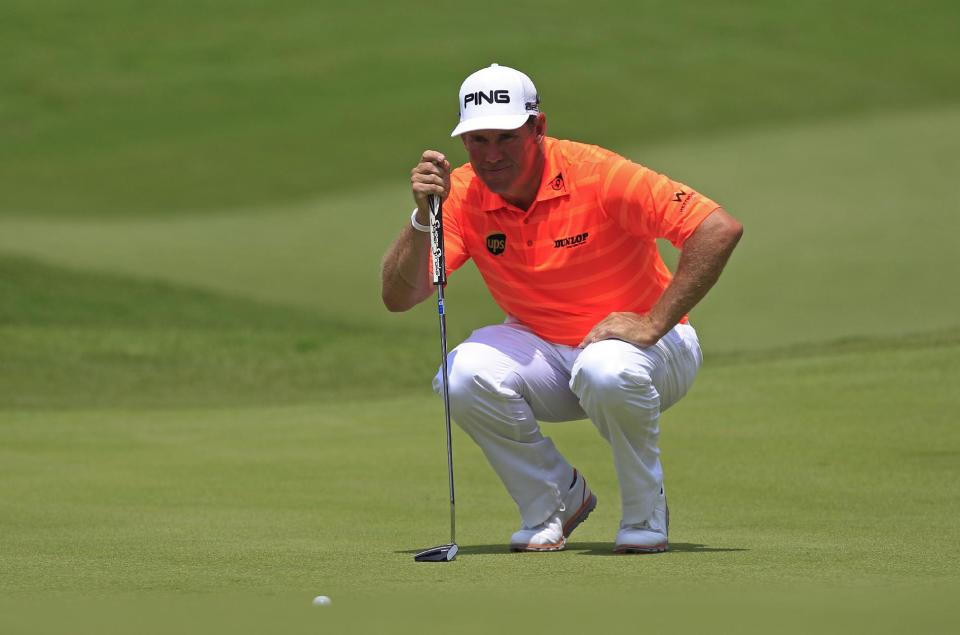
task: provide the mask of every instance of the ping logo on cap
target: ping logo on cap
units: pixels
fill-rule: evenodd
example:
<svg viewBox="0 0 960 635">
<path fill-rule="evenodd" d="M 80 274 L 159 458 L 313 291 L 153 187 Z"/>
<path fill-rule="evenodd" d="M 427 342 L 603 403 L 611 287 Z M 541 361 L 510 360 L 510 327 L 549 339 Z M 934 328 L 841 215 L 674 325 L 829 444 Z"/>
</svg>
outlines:
<svg viewBox="0 0 960 635">
<path fill-rule="evenodd" d="M 528 121 L 530 115 L 539 113 L 539 98 L 535 87 L 527 75 L 514 69 L 493 64 L 489 67 L 481 69 L 468 76 L 461 85 L 458 97 L 459 123 L 454 129 L 450 136 L 458 136 L 464 133 L 483 129 L 496 130 L 515 130 Z"/>
<path fill-rule="evenodd" d="M 472 103 L 476 105 L 482 105 L 485 101 L 489 103 L 497 103 L 501 104 L 510 103 L 510 96 L 508 90 L 502 89 L 500 90 L 480 91 L 464 94 L 464 109 L 468 104 Z"/>
</svg>

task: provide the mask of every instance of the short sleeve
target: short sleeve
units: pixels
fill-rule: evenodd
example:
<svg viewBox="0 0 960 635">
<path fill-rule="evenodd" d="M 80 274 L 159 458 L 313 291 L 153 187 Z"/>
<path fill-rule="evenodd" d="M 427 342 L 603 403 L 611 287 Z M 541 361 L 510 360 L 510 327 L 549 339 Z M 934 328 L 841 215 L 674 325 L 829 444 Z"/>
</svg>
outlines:
<svg viewBox="0 0 960 635">
<path fill-rule="evenodd" d="M 720 207 L 716 202 L 683 184 L 615 154 L 600 166 L 601 175 L 600 202 L 607 215 L 615 220 L 632 235 L 666 239 L 679 249 L 693 233 L 704 219 Z"/>
</svg>

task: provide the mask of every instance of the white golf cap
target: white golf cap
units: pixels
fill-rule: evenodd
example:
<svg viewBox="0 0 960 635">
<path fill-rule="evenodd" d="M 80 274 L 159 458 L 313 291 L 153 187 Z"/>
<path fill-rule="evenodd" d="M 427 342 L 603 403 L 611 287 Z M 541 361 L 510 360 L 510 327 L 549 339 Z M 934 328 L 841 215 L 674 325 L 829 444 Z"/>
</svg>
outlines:
<svg viewBox="0 0 960 635">
<path fill-rule="evenodd" d="M 528 117 L 539 113 L 539 100 L 535 86 L 527 75 L 514 69 L 493 63 L 490 67 L 479 70 L 467 77 L 461 86 L 459 94 L 460 124 L 452 131 L 451 136 L 457 136 L 467 132 L 486 129 L 500 129 L 507 130 L 519 128 L 527 121 Z"/>
</svg>

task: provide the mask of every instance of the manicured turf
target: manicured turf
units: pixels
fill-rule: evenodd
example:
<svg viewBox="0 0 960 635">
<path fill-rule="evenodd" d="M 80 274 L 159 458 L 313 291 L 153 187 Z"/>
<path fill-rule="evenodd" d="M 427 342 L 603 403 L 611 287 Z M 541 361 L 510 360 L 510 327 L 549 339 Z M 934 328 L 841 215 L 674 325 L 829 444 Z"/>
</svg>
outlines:
<svg viewBox="0 0 960 635">
<path fill-rule="evenodd" d="M 597 611 L 652 588 L 668 599 L 692 591 L 692 606 L 702 607 L 714 591 L 779 592 L 780 601 L 826 588 L 847 594 L 851 589 L 938 588 L 956 585 L 958 444 L 956 392 L 946 388 L 960 377 L 960 333 L 896 341 L 870 341 L 726 360 L 703 371 L 695 395 L 667 414 L 663 443 L 673 515 L 671 553 L 655 557 L 613 557 L 610 549 L 618 515 L 616 487 L 606 448 L 587 422 L 551 425 L 548 432 L 590 479 L 602 502 L 563 554 L 510 555 L 503 544 L 516 523 L 515 513 L 477 450 L 456 434 L 461 557 L 449 566 L 415 565 L 411 552 L 446 539 L 446 504 L 438 403 L 424 396 L 339 404 L 326 401 L 283 407 L 113 408 L 7 411 L 0 435 L 5 495 L 0 505 L 4 526 L 2 594 L 7 597 L 120 597 L 136 603 L 157 595 L 178 606 L 176 597 L 243 592 L 306 601 L 319 592 L 334 597 L 364 625 L 364 602 L 388 602 L 400 632 L 416 632 L 417 617 L 396 606 L 397 596 L 419 610 L 438 597 L 473 598 L 461 611 L 462 620 L 479 620 L 507 589 L 521 594 L 550 580 L 588 589 Z M 602 615 L 608 627 L 631 624 L 628 615 Z M 543 606 L 524 619 L 547 618 L 555 609 Z"/>
<path fill-rule="evenodd" d="M 960 376 L 960 334 L 825 347 L 786 355 L 766 355 L 714 365 L 698 380 L 697 393 L 667 415 L 663 445 L 672 509 L 672 553 L 652 558 L 609 557 L 620 509 L 608 451 L 588 422 L 549 425 L 550 435 L 588 477 L 602 502 L 563 554 L 513 555 L 503 545 L 517 523 L 515 511 L 478 451 L 457 434 L 462 559 L 451 567 L 414 566 L 411 552 L 446 538 L 445 474 L 438 403 L 420 396 L 377 401 L 265 407 L 150 410 L 117 408 L 7 413 L 1 435 L 7 494 L 1 504 L 5 527 L 4 595 L 81 588 L 87 592 L 260 590 L 347 595 L 374 589 L 386 593 L 420 586 L 427 594 L 440 579 L 459 588 L 495 589 L 545 576 L 576 576 L 579 585 L 632 586 L 651 578 L 668 587 L 737 582 L 754 585 L 823 584 L 849 586 L 927 583 L 955 579 L 958 455 L 960 432 L 954 424 L 960 397 L 943 387 Z M 901 530 L 908 505 L 912 531 Z"/>
<path fill-rule="evenodd" d="M 791 632 L 933 632 L 957 629 L 960 449 L 960 325 L 959 198 L 960 118 L 955 3 L 927 1 L 900 7 L 867 3 L 610 3 L 490 4 L 468 24 L 459 7 L 413 10 L 397 3 L 233 2 L 15 2 L 0 12 L 0 399 L 0 631 L 21 632 L 312 632 L 666 631 Z M 416 565 L 411 552 L 448 538 L 441 405 L 428 386 L 440 354 L 432 302 L 404 315 L 388 314 L 379 303 L 379 258 L 410 212 L 407 171 L 426 145 L 464 159 L 448 132 L 454 123 L 453 92 L 464 74 L 492 61 L 521 66 L 538 81 L 554 134 L 603 144 L 698 187 L 744 221 L 747 233 L 716 290 L 692 315 L 705 349 L 705 366 L 691 394 L 664 417 L 662 445 L 671 505 L 671 552 L 655 557 L 613 557 L 618 495 L 608 450 L 588 421 L 547 426 L 547 432 L 588 477 L 601 502 L 562 554 L 509 554 L 503 546 L 518 522 L 512 505 L 477 449 L 455 431 L 460 558 L 448 566 Z M 447 293 L 451 344 L 500 316 L 471 267 L 454 275 Z M 329 610 L 308 607 L 317 593 L 334 597 Z M 505 21 L 504 10 L 539 17 Z"/>
</svg>

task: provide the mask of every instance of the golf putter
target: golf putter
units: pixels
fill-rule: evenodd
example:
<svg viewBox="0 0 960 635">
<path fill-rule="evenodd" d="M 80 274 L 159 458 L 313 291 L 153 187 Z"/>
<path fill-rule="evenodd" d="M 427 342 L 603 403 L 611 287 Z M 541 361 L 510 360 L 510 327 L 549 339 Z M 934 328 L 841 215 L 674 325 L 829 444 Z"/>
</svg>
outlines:
<svg viewBox="0 0 960 635">
<path fill-rule="evenodd" d="M 442 362 L 442 393 L 444 406 L 450 509 L 450 543 L 419 551 L 414 557 L 417 562 L 448 562 L 454 560 L 459 549 L 455 539 L 455 500 L 448 380 L 446 332 L 444 293 L 444 286 L 446 282 L 443 237 L 442 202 L 440 196 L 433 195 L 429 197 L 430 215 L 430 237 L 433 271 L 433 284 L 437 287 L 438 309 L 440 326 Z"/>
</svg>

